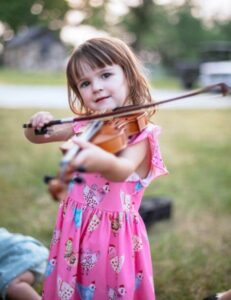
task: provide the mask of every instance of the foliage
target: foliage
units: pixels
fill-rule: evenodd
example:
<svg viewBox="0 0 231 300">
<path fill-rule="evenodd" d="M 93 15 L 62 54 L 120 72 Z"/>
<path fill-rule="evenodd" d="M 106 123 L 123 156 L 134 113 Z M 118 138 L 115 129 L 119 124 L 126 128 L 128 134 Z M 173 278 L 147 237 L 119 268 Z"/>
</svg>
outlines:
<svg viewBox="0 0 231 300">
<path fill-rule="evenodd" d="M 86 16 L 82 23 L 85 24 L 92 26 L 101 30 L 104 29 L 106 30 L 108 26 L 107 27 L 106 16 L 106 5 L 108 1 L 109 0 L 103 1 L 103 4 L 98 6 L 91 6 L 91 1 L 89 0 L 85 1 L 84 2 L 84 8 L 82 5 L 82 9 L 86 14 Z"/>
<path fill-rule="evenodd" d="M 142 5 L 130 9 L 129 13 L 124 18 L 123 23 L 127 30 L 134 33 L 136 39 L 133 45 L 135 49 L 139 51 L 143 49 L 150 51 L 156 51 L 161 55 L 162 61 L 166 66 L 173 67 L 178 59 L 197 60 L 199 57 L 200 43 L 205 40 L 211 38 L 214 28 L 210 30 L 203 25 L 203 20 L 195 17 L 191 14 L 194 8 L 193 2 L 189 0 L 184 3 L 180 6 L 163 6 L 155 4 L 152 0 L 145 0 Z M 222 30 L 220 26 L 220 36 Z"/>
<path fill-rule="evenodd" d="M 203 19 L 196 16 L 195 11 L 197 7 L 194 0 L 184 0 L 182 5 L 177 4 L 159 5 L 155 0 L 145 0 L 141 1 L 135 6 L 127 5 L 127 13 L 119 17 L 115 27 L 108 16 L 108 12 L 111 0 L 94 1 L 90 0 L 82 1 L 44 0 L 29 0 L 11 1 L 1 0 L 0 20 L 5 23 L 16 32 L 23 26 L 30 26 L 36 24 L 40 24 L 53 27 L 53 29 L 60 29 L 60 27 L 66 25 L 67 20 L 65 19 L 66 13 L 70 10 L 74 10 L 82 13 L 83 18 L 77 26 L 82 24 L 86 24 L 108 32 L 121 37 L 122 33 L 127 33 L 133 40 L 132 45 L 137 52 L 145 52 L 150 54 L 157 53 L 160 57 L 165 66 L 173 68 L 178 60 L 198 61 L 201 42 L 216 40 L 230 40 L 231 30 L 231 25 L 229 20 L 223 21 L 212 20 L 210 26 L 204 23 Z M 149 62 L 153 62 L 153 55 L 149 56 Z"/>
<path fill-rule="evenodd" d="M 212 39 L 217 40 L 219 40 L 230 41 L 231 33 L 231 24 L 230 20 L 226 20 L 221 22 L 216 21 L 215 23 L 214 30 L 212 32 L 213 36 Z"/>
<path fill-rule="evenodd" d="M 150 49 L 155 49 L 156 41 L 156 29 L 158 26 L 158 20 L 155 18 L 162 13 L 158 12 L 159 8 L 152 0 L 145 0 L 142 5 L 137 6 L 133 7 L 130 7 L 129 13 L 125 16 L 122 23 L 128 31 L 134 33 L 135 37 L 133 44 L 134 48 L 138 51 L 142 51 L 144 44 L 147 49 L 152 50 Z"/>
<path fill-rule="evenodd" d="M 178 60 L 185 60 L 193 62 L 197 62 L 200 58 L 201 43 L 206 41 L 217 40 L 230 40 L 231 23 L 227 21 L 222 22 L 214 21 L 212 26 L 208 27 L 201 18 L 193 16 L 193 12 L 196 7 L 193 0 L 186 0 L 181 6 L 171 5 L 158 5 L 151 0 L 144 0 L 142 4 L 136 7 L 131 7 L 128 14 L 123 18 L 123 24 L 127 30 L 135 35 L 135 39 L 133 46 L 137 51 L 146 50 L 150 52 L 156 52 L 160 54 L 162 62 L 165 66 L 173 68 Z"/>
<path fill-rule="evenodd" d="M 192 60 L 198 58 L 198 47 L 201 41 L 203 41 L 206 34 L 206 32 L 203 26 L 202 20 L 199 19 L 192 16 L 192 5 L 189 3 L 187 3 L 176 10 L 174 14 L 168 16 L 168 27 L 165 27 L 166 31 L 167 31 L 165 37 L 159 44 L 160 51 L 165 61 L 170 63 L 174 62 L 178 58 L 184 57 Z M 168 50 L 171 49 L 171 51 Z"/>
<path fill-rule="evenodd" d="M 1 0 L 0 20 L 5 23 L 12 29 L 16 32 L 23 26 L 39 25 L 38 24 L 49 26 L 50 23 L 62 19 L 68 8 L 67 2 L 62 0 L 48 0 L 44 1 L 26 0 L 15 1 L 11 0 Z"/>
</svg>

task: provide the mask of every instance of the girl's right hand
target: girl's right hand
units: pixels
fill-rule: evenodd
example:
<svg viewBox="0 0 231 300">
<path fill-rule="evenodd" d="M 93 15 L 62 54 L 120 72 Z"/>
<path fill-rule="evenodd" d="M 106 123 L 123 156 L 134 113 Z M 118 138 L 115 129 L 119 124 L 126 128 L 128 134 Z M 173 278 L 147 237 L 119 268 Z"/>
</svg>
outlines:
<svg viewBox="0 0 231 300">
<path fill-rule="evenodd" d="M 74 135 L 73 129 L 72 128 L 72 124 L 65 124 L 49 126 L 46 134 L 40 135 L 36 135 L 35 130 L 35 129 L 39 129 L 54 119 L 53 115 L 49 112 L 43 111 L 41 111 L 36 113 L 30 118 L 29 122 L 32 126 L 32 128 L 26 128 L 24 131 L 26 138 L 33 143 L 45 143 L 59 141 L 65 141 L 67 140 Z"/>
<path fill-rule="evenodd" d="M 36 113 L 30 118 L 29 124 L 30 123 L 31 123 L 33 128 L 40 128 L 42 127 L 51 121 L 55 119 L 54 118 L 52 114 L 49 112 L 41 111 Z"/>
</svg>

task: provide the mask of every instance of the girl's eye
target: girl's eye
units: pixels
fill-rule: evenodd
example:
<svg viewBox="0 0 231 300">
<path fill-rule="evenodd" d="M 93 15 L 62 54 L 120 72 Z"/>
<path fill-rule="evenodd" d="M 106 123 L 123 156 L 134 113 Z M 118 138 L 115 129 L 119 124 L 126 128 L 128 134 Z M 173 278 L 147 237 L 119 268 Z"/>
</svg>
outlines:
<svg viewBox="0 0 231 300">
<path fill-rule="evenodd" d="M 105 79 L 113 75 L 112 74 L 112 73 L 107 72 L 102 74 L 102 78 Z"/>
<path fill-rule="evenodd" d="M 90 83 L 89 81 L 85 81 L 80 84 L 80 88 L 84 88 L 88 86 Z"/>
</svg>

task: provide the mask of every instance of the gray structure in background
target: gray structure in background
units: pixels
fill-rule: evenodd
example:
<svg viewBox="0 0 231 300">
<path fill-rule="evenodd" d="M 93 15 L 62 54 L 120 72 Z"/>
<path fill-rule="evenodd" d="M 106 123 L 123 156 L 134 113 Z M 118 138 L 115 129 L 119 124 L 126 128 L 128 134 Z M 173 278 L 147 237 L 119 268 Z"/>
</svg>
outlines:
<svg viewBox="0 0 231 300">
<path fill-rule="evenodd" d="M 67 90 L 66 86 L 28 86 L 4 85 L 0 84 L 0 108 L 25 108 L 29 107 L 42 110 L 51 108 L 68 109 L 68 105 Z M 231 94 L 230 94 L 223 98 L 221 94 L 215 93 L 206 93 L 183 99 L 173 102 L 167 103 L 159 107 L 159 109 L 165 108 L 170 109 L 222 109 L 231 108 Z M 179 96 L 186 93 L 186 91 L 164 90 L 153 89 L 151 92 L 156 102 L 167 99 Z"/>
<path fill-rule="evenodd" d="M 6 45 L 3 55 L 3 63 L 6 67 L 16 69 L 27 71 L 52 71 L 63 70 L 64 68 L 67 56 L 67 50 L 65 46 L 60 39 L 55 36 L 54 32 L 47 28 L 39 27 L 32 27 L 20 33 L 10 40 Z"/>
</svg>

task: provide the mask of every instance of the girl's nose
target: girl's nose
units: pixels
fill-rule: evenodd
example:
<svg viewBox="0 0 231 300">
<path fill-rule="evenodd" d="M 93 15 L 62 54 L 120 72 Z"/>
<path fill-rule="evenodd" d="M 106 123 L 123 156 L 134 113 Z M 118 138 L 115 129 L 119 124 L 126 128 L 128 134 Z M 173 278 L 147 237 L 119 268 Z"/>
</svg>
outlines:
<svg viewBox="0 0 231 300">
<path fill-rule="evenodd" d="M 94 80 L 92 83 L 92 88 L 93 92 L 97 92 L 102 90 L 103 89 L 102 84 L 99 80 Z"/>
</svg>

